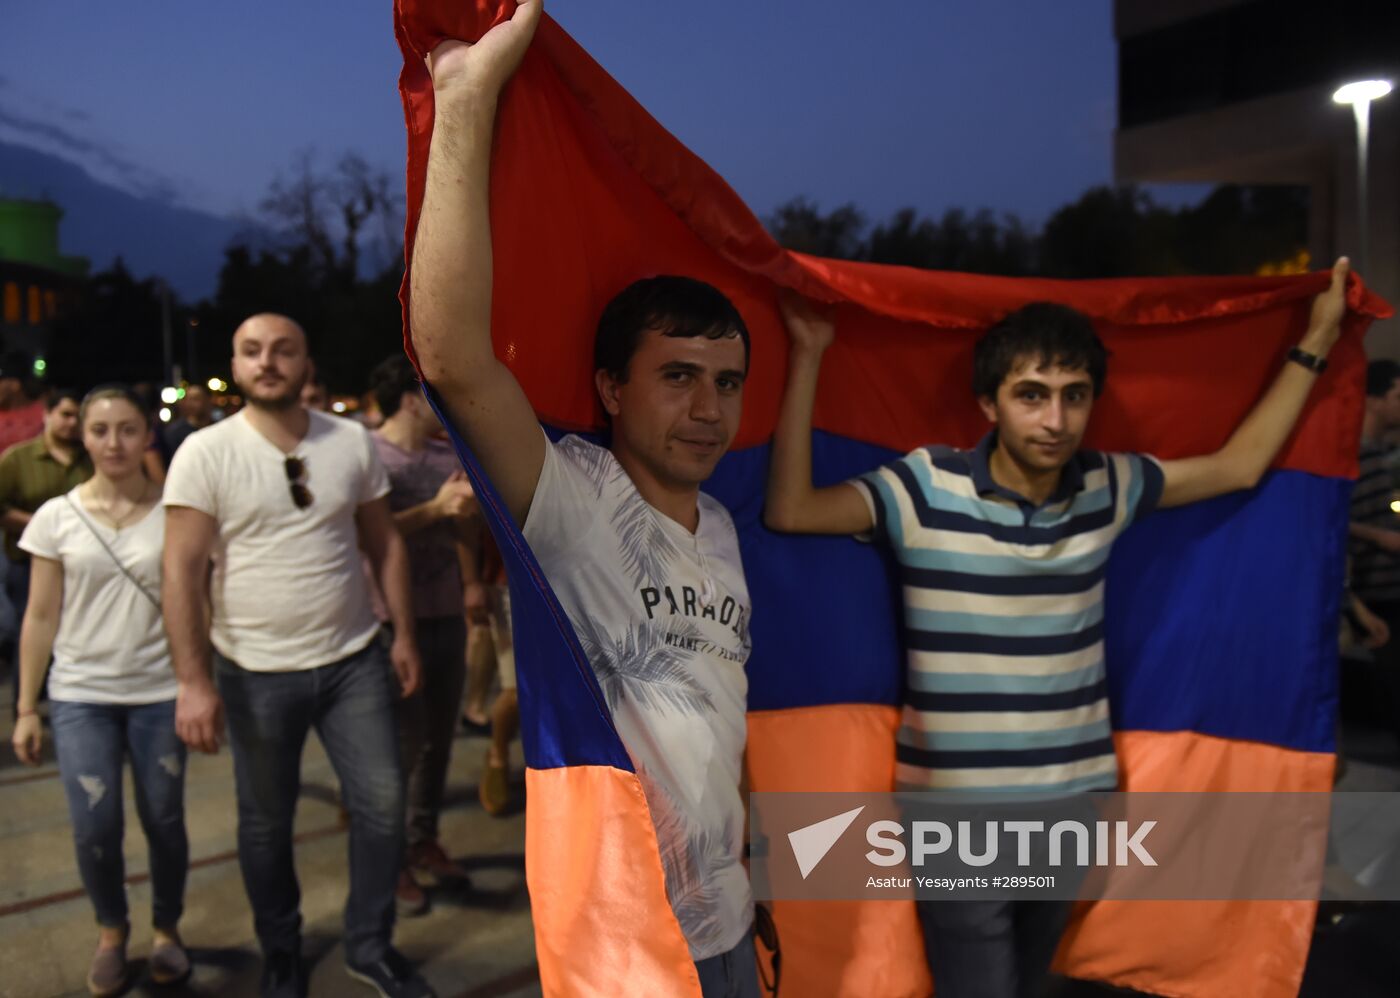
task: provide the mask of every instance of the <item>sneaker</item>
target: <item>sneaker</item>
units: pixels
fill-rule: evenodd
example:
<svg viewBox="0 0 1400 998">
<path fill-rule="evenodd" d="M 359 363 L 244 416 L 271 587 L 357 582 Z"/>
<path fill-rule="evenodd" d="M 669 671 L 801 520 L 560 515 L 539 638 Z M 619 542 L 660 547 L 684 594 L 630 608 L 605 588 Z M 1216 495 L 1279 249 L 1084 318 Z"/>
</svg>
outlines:
<svg viewBox="0 0 1400 998">
<path fill-rule="evenodd" d="M 368 964 L 345 964 L 348 975 L 376 989 L 381 998 L 436 998 L 436 993 L 400 953 L 390 947 L 379 960 Z"/>
<path fill-rule="evenodd" d="M 308 985 L 305 969 L 299 954 L 288 952 L 273 952 L 265 957 L 259 992 L 262 998 L 306 998 Z"/>
<path fill-rule="evenodd" d="M 466 882 L 470 879 L 467 870 L 449 857 L 438 841 L 423 841 L 411 846 L 409 852 L 409 866 L 415 874 L 431 886 L 438 886 L 444 881 Z"/>
<path fill-rule="evenodd" d="M 508 777 L 506 765 L 493 761 L 491 750 L 487 751 L 479 784 L 479 797 L 485 811 L 494 816 L 502 815 L 509 804 L 509 794 Z"/>
<path fill-rule="evenodd" d="M 149 974 L 153 982 L 160 985 L 168 985 L 182 982 L 190 976 L 192 967 L 188 954 L 176 935 L 158 941 L 154 944 L 148 963 Z"/>
<path fill-rule="evenodd" d="M 395 906 L 397 914 L 403 917 L 412 917 L 424 914 L 428 910 L 429 900 L 423 888 L 418 884 L 409 870 L 405 868 L 401 870 L 395 892 Z"/>
<path fill-rule="evenodd" d="M 96 950 L 92 959 L 86 983 L 90 993 L 97 998 L 108 998 L 121 994 L 129 983 L 130 967 L 126 958 L 126 947 L 124 942 L 116 947 L 101 947 Z"/>
</svg>

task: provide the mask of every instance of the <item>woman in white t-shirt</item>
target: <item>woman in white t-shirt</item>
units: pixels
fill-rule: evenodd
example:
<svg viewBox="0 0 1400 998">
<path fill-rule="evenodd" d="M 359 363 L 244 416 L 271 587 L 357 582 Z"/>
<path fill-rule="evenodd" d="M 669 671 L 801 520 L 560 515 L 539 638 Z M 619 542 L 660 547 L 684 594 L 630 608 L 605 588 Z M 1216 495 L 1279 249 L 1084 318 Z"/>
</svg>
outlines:
<svg viewBox="0 0 1400 998">
<path fill-rule="evenodd" d="M 94 464 L 94 478 L 39 507 L 21 537 L 20 547 L 32 556 L 32 582 L 21 634 L 21 682 L 13 747 L 22 762 L 39 763 L 43 736 L 35 706 L 47 670 L 55 751 L 72 821 L 79 872 L 97 916 L 100 936 L 87 981 L 93 995 L 116 995 L 127 987 L 131 973 L 125 950 L 129 931 L 123 852 L 122 761 L 130 756 L 138 812 L 148 843 L 153 902 L 154 941 L 148 968 L 154 981 L 167 984 L 189 976 L 190 962 L 177 933 L 189 860 L 182 799 L 186 751 L 174 728 L 176 685 L 159 607 L 164 521 L 160 487 L 145 476 L 142 465 L 151 420 L 137 396 L 123 386 L 96 388 L 82 402 L 83 442 Z"/>
</svg>

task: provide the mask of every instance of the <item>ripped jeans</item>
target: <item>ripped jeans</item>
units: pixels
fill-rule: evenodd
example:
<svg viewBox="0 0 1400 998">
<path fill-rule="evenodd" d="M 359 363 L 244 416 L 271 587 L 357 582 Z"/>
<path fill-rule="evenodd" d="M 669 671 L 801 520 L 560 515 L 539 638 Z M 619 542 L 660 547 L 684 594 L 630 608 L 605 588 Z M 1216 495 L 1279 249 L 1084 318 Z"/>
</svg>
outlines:
<svg viewBox="0 0 1400 998">
<path fill-rule="evenodd" d="M 137 810 L 148 843 L 154 926 L 172 930 L 181 918 L 189 852 L 184 817 L 185 748 L 174 729 L 175 700 L 128 706 L 53 700 L 50 715 L 58 766 L 68 801 L 80 876 L 101 926 L 120 927 L 128 920 L 123 849 L 124 818 L 122 768 L 124 758 L 131 760 Z"/>
</svg>

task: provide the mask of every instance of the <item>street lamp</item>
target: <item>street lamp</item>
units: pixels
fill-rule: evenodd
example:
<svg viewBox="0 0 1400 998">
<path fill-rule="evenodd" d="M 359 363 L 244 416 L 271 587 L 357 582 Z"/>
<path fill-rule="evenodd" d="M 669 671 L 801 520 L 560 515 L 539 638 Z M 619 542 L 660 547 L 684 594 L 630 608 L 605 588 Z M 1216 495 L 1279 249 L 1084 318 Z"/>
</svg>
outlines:
<svg viewBox="0 0 1400 998">
<path fill-rule="evenodd" d="M 1392 84 L 1387 80 L 1367 80 L 1349 83 L 1339 88 L 1333 95 L 1335 103 L 1352 105 L 1356 125 L 1357 139 L 1357 195 L 1359 215 L 1358 252 L 1356 256 L 1356 269 L 1363 273 L 1367 261 L 1368 245 L 1368 170 L 1369 108 L 1372 101 L 1379 99 L 1391 92 Z"/>
</svg>

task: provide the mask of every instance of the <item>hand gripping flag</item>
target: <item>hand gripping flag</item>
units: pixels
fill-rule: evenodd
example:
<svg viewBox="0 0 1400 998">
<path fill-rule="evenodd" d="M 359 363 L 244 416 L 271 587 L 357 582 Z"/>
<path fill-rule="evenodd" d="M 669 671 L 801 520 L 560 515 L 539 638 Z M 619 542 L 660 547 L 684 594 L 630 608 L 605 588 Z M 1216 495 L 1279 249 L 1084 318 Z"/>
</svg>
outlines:
<svg viewBox="0 0 1400 998">
<path fill-rule="evenodd" d="M 651 117 L 547 16 L 500 105 L 492 173 L 495 350 L 521 381 L 542 422 L 557 429 L 596 430 L 603 425 L 591 381 L 592 330 L 605 302 L 635 278 L 680 273 L 715 283 L 738 305 L 753 334 L 752 365 L 739 437 L 706 489 L 729 507 L 739 532 L 753 603 L 748 761 L 754 790 L 889 791 L 903 670 L 897 595 L 880 552 L 847 539 L 777 536 L 760 525 L 768 447 L 783 389 L 787 346 L 774 294 L 782 286 L 835 306 L 838 330 L 816 399 L 814 465 L 818 485 L 839 481 L 930 441 L 969 447 L 986 428 L 969 390 L 972 346 L 980 332 L 1008 311 L 1036 299 L 1066 302 L 1090 314 L 1112 353 L 1110 380 L 1095 412 L 1089 446 L 1177 458 L 1216 450 L 1261 394 L 1306 326 L 1310 299 L 1326 286 L 1327 276 L 1063 281 L 975 276 L 822 259 L 782 250 L 723 181 Z M 1151 516 L 1118 541 L 1107 579 L 1107 660 L 1124 790 L 1329 790 L 1333 774 L 1336 644 L 1350 480 L 1354 475 L 1362 403 L 1363 329 L 1389 308 L 1352 279 L 1343 334 L 1293 436 L 1258 489 Z M 531 552 L 464 444 L 453 434 L 509 567 L 527 772 L 527 870 L 542 983 L 547 995 L 699 995 L 693 964 L 664 894 L 661 863 L 644 796 L 587 661 Z M 1061 972 L 1165 994 L 1267 996 L 1297 993 L 1315 908 L 1308 902 L 1100 902 L 1080 909 L 1056 958 Z M 898 998 L 932 991 L 911 902 L 779 902 L 774 908 L 784 953 L 784 994 Z M 513 0 L 397 0 L 395 25 L 405 61 L 400 83 L 409 133 L 407 251 L 411 260 L 433 120 L 433 95 L 423 58 L 443 38 L 475 39 L 514 8 Z"/>
</svg>

